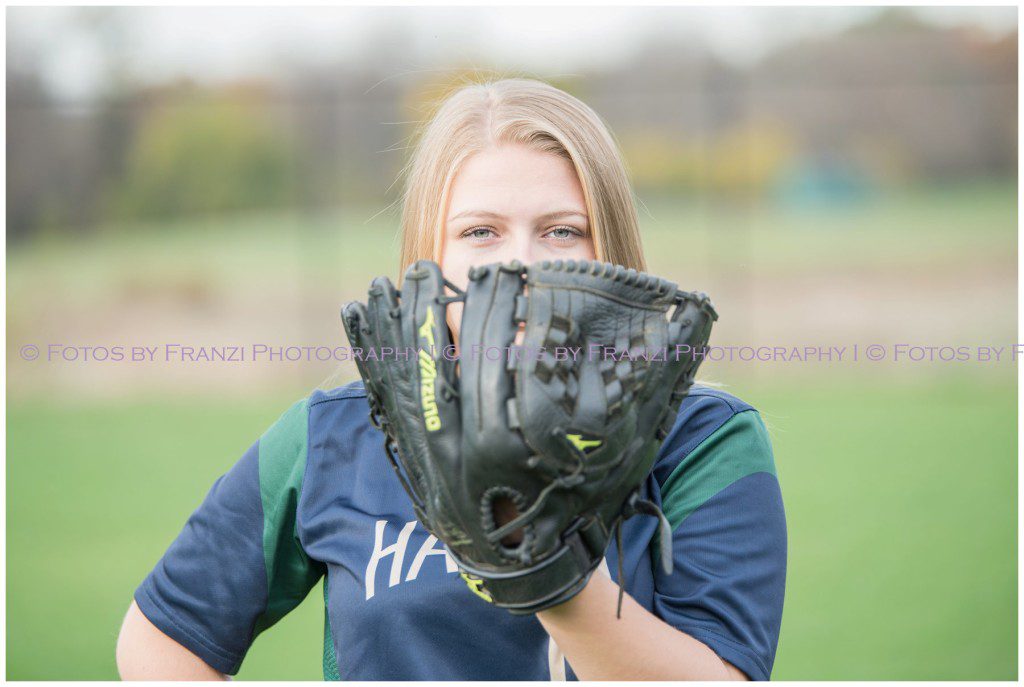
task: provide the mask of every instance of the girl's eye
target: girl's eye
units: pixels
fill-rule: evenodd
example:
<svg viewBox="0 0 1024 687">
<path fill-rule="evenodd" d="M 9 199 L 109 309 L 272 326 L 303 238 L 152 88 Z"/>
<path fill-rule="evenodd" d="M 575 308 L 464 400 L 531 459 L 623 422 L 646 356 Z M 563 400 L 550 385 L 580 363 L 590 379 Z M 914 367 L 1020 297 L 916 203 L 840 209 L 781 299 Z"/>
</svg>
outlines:
<svg viewBox="0 0 1024 687">
<path fill-rule="evenodd" d="M 495 233 L 492 229 L 485 227 L 477 227 L 468 230 L 461 235 L 465 238 L 470 238 L 480 240 L 485 240 L 495 235 Z"/>
<path fill-rule="evenodd" d="M 577 230 L 571 227 L 565 226 L 560 226 L 551 230 L 547 235 L 557 240 L 563 241 L 572 239 L 581 236 L 581 233 Z"/>
</svg>

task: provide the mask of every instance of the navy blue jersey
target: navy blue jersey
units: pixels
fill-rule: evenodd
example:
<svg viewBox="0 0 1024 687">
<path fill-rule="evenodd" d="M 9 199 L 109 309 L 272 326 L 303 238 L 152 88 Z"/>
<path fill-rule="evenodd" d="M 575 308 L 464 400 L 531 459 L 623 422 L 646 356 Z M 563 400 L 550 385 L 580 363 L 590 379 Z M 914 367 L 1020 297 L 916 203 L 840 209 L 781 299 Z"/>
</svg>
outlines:
<svg viewBox="0 0 1024 687">
<path fill-rule="evenodd" d="M 416 521 L 408 499 L 384 454 L 383 434 L 369 425 L 367 397 L 360 381 L 298 401 L 218 480 L 159 562 L 134 593 L 140 609 L 157 627 L 221 672 L 235 675 L 255 637 L 297 606 L 324 576 L 325 632 L 323 668 L 326 679 L 550 680 L 549 637 L 535 616 L 514 616 L 479 599 L 467 587 L 441 544 Z M 673 528 L 674 573 L 666 575 L 655 557 L 657 522 L 651 517 L 634 517 L 624 523 L 622 566 L 625 589 L 637 602 L 674 627 L 704 643 L 753 679 L 769 679 L 779 636 L 786 568 L 786 529 L 783 505 L 768 434 L 757 410 L 723 391 L 696 386 L 683 401 L 675 423 L 643 488 L 646 497 L 661 505 Z M 614 545 L 605 558 L 614 580 L 619 565 Z"/>
</svg>

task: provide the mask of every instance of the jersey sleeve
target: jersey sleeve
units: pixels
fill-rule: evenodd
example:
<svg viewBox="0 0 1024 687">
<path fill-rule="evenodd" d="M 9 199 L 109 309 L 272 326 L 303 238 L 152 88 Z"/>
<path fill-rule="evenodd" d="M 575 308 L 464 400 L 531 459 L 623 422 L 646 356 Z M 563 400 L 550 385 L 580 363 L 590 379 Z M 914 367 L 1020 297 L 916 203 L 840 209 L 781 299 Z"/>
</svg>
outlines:
<svg viewBox="0 0 1024 687">
<path fill-rule="evenodd" d="M 156 627 L 222 673 L 236 675 L 247 651 L 256 637 L 300 603 L 323 574 L 323 565 L 307 557 L 296 532 L 297 509 L 308 448 L 308 402 L 296 402 L 214 485 L 160 560 L 133 594 L 141 611 Z"/>
<path fill-rule="evenodd" d="M 785 584 L 787 545 L 785 514 L 769 436 L 758 412 L 748 406 L 741 412 L 734 412 L 726 401 L 705 397 L 691 409 L 690 425 L 700 427 L 696 437 L 675 432 L 668 439 L 674 465 L 661 487 L 662 507 L 673 529 L 673 573 L 669 575 L 656 565 L 654 610 L 661 619 L 702 642 L 753 680 L 769 680 L 779 637 Z"/>
</svg>

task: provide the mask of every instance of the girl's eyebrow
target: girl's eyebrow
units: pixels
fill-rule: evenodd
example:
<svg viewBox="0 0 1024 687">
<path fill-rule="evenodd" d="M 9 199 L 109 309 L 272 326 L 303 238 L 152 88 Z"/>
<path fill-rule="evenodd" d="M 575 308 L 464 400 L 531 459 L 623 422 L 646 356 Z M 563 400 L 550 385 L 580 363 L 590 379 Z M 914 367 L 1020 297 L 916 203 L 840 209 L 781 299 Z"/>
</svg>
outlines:
<svg viewBox="0 0 1024 687">
<path fill-rule="evenodd" d="M 491 211 L 483 210 L 467 210 L 447 218 L 449 222 L 466 217 L 477 217 L 504 220 L 509 219 L 505 216 Z M 585 220 L 589 219 L 586 214 L 577 210 L 560 210 L 543 215 L 537 218 L 542 221 L 565 218 L 571 216 L 577 216 Z"/>
</svg>

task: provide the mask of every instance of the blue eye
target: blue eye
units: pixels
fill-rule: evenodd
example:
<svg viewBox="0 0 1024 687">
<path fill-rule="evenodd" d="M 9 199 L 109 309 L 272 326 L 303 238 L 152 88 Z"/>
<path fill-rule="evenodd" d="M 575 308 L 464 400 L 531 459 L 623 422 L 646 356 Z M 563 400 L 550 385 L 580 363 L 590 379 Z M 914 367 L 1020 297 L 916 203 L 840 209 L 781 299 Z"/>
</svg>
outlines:
<svg viewBox="0 0 1024 687">
<path fill-rule="evenodd" d="M 580 236 L 579 232 L 571 227 L 565 226 L 560 226 L 551 230 L 547 235 L 557 240 L 564 241 Z"/>
<path fill-rule="evenodd" d="M 494 235 L 494 231 L 492 229 L 485 227 L 476 227 L 464 232 L 463 237 L 481 240 L 489 238 Z"/>
</svg>

